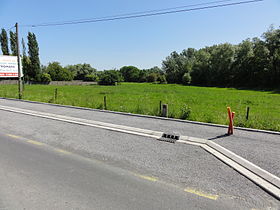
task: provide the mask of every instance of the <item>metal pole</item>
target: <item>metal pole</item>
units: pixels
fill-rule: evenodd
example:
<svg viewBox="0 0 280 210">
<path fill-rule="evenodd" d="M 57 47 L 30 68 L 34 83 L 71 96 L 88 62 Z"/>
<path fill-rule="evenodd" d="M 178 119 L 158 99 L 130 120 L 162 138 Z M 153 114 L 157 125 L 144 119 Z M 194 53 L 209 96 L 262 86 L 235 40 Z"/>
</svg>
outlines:
<svg viewBox="0 0 280 210">
<path fill-rule="evenodd" d="M 15 24 L 16 30 L 17 46 L 17 50 L 18 66 L 18 85 L 19 99 L 22 99 L 23 91 L 22 85 L 21 74 L 20 56 L 19 40 L 19 36 L 18 23 Z"/>
</svg>

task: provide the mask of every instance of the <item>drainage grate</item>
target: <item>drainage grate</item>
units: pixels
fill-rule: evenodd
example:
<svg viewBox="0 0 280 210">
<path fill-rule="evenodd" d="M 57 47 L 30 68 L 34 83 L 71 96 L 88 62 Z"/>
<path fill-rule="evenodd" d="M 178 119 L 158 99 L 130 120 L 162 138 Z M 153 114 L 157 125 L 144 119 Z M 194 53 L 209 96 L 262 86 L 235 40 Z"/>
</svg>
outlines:
<svg viewBox="0 0 280 210">
<path fill-rule="evenodd" d="M 157 140 L 162 141 L 163 141 L 171 143 L 174 143 L 181 138 L 180 137 L 179 135 L 171 134 L 163 133 L 161 137 Z"/>
</svg>

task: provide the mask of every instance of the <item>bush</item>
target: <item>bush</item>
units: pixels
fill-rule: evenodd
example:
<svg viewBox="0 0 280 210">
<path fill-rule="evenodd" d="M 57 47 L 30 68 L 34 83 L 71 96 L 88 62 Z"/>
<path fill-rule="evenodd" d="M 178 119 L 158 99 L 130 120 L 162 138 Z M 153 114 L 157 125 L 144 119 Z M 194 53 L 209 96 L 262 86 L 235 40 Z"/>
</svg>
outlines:
<svg viewBox="0 0 280 210">
<path fill-rule="evenodd" d="M 141 72 L 137 67 L 133 66 L 125 66 L 120 69 L 120 73 L 121 73 L 123 77 L 125 82 L 138 82 L 139 80 L 140 72 Z"/>
<path fill-rule="evenodd" d="M 191 108 L 186 105 L 184 105 L 184 106 L 181 110 L 180 119 L 189 119 L 189 118 L 191 114 Z"/>
<path fill-rule="evenodd" d="M 167 84 L 167 81 L 165 75 L 160 75 L 157 80 L 157 82 L 158 80 L 160 84 Z"/>
<path fill-rule="evenodd" d="M 57 62 L 52 62 L 54 63 L 49 63 L 45 71 L 50 75 L 52 80 L 55 81 L 69 81 L 73 80 L 73 75 L 68 69 L 64 68 Z"/>
<path fill-rule="evenodd" d="M 189 85 L 191 82 L 191 78 L 190 73 L 185 73 L 182 78 L 182 81 L 184 85 Z"/>
<path fill-rule="evenodd" d="M 115 70 L 108 70 L 106 71 L 105 71 L 101 73 L 100 72 L 99 81 L 99 85 L 115 85 L 119 82 L 122 82 L 123 80 L 122 76 L 120 72 Z"/>
<path fill-rule="evenodd" d="M 69 65 L 65 67 L 67 69 L 73 74 L 74 80 L 79 80 L 88 81 L 86 77 L 89 75 L 94 75 L 96 73 L 96 69 L 94 68 L 89 64 L 84 63 L 84 64 Z M 93 80 L 88 80 L 91 81 Z"/>
<path fill-rule="evenodd" d="M 147 76 L 146 80 L 147 78 L 147 82 L 156 82 L 158 78 L 158 75 L 155 73 L 151 73 Z"/>
<path fill-rule="evenodd" d="M 46 84 L 48 84 L 52 81 L 51 76 L 47 73 L 42 73 L 40 79 L 40 81 Z"/>
<path fill-rule="evenodd" d="M 85 76 L 83 81 L 94 81 L 94 82 L 98 81 L 98 79 L 97 75 L 96 75 L 90 74 L 92 75 L 87 75 Z"/>
</svg>

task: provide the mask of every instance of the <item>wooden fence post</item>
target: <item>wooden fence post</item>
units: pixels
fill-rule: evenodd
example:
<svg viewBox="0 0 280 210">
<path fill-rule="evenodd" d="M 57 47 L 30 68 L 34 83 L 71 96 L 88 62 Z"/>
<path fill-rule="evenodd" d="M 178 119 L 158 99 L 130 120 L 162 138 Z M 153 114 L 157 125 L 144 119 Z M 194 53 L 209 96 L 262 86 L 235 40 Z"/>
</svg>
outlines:
<svg viewBox="0 0 280 210">
<path fill-rule="evenodd" d="M 162 104 L 162 111 L 161 116 L 164 117 L 168 117 L 168 104 Z"/>
<path fill-rule="evenodd" d="M 107 110 L 107 103 L 106 96 L 104 96 L 104 109 Z"/>
<path fill-rule="evenodd" d="M 54 98 L 56 100 L 54 100 L 56 104 L 58 93 L 58 89 L 57 88 L 55 89 Z"/>
<path fill-rule="evenodd" d="M 250 119 L 249 118 L 249 115 L 250 107 L 247 107 L 246 120 Z"/>
</svg>

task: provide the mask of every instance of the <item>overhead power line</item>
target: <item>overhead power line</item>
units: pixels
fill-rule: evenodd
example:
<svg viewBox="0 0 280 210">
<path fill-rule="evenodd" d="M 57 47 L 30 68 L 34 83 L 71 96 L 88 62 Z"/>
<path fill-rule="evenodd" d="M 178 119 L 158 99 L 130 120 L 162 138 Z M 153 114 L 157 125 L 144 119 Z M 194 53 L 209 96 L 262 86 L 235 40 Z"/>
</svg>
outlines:
<svg viewBox="0 0 280 210">
<path fill-rule="evenodd" d="M 214 8 L 225 7 L 244 4 L 254 3 L 263 1 L 265 0 L 252 0 L 242 1 L 230 3 L 222 4 L 218 4 L 209 6 L 190 8 L 186 7 L 191 7 L 201 5 L 212 4 L 214 3 L 231 1 L 233 0 L 220 0 L 222 1 L 218 1 L 193 5 L 184 6 L 173 8 L 157 10 L 152 10 L 144 12 L 133 13 L 120 15 L 110 16 L 98 18 L 88 19 L 84 19 L 69 21 L 57 22 L 49 23 L 33 24 L 25 25 L 21 25 L 21 27 L 40 27 L 55 26 L 70 25 L 87 23 L 102 22 L 118 20 L 130 19 L 137 18 L 155 16 L 171 14 L 177 13 L 188 12 L 192 11 L 209 9 Z M 179 8 L 183 8 L 181 9 L 177 9 Z M 186 8 L 188 9 L 182 9 Z"/>
<path fill-rule="evenodd" d="M 204 2 L 206 3 L 193 4 L 181 6 L 174 7 L 162 9 L 158 9 L 142 11 L 138 12 L 128 13 L 114 15 L 98 17 L 82 19 L 71 20 L 65 21 L 58 21 L 52 22 L 40 23 L 40 25 L 44 24 L 50 24 L 71 23 L 79 21 L 89 21 L 101 19 L 108 18 L 113 18 L 127 16 L 143 14 L 149 13 L 160 12 L 164 11 L 180 9 L 193 7 L 207 5 L 215 4 L 220 3 L 228 2 L 233 1 L 237 1 L 235 0 L 217 0 L 219 1 Z"/>
<path fill-rule="evenodd" d="M 4 26 L 4 30 L 6 28 L 7 33 L 8 32 L 12 30 L 12 29 L 16 27 L 14 26 L 10 27 L 11 28 L 5 27 Z"/>
</svg>

